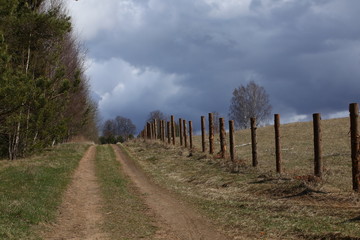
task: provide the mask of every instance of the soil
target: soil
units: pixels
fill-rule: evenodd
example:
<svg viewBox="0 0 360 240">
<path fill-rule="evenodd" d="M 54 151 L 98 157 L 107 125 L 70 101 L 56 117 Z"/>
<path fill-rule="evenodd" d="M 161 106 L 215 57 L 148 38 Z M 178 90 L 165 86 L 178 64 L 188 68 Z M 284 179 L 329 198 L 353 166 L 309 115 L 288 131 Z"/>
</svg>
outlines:
<svg viewBox="0 0 360 240">
<path fill-rule="evenodd" d="M 165 189 L 161 188 L 151 181 L 145 173 L 117 146 L 113 145 L 114 150 L 117 158 L 121 163 L 124 173 L 130 177 L 142 194 L 145 202 L 153 213 L 156 219 L 158 229 L 159 229 L 155 237 L 156 239 L 193 240 L 198 240 L 202 239 L 211 240 L 225 240 L 230 238 L 223 234 L 213 225 L 186 203 L 176 198 L 176 196 Z"/>
<path fill-rule="evenodd" d="M 46 232 L 42 234 L 43 239 L 60 240 L 76 240 L 80 239 L 93 240 L 103 240 L 110 239 L 109 235 L 100 228 L 104 222 L 104 218 L 101 209 L 102 200 L 99 185 L 95 173 L 95 161 L 96 147 L 92 145 L 80 161 L 79 165 L 75 172 L 71 183 L 65 193 L 62 204 L 59 210 L 59 215 L 55 223 L 46 227 Z M 206 219 L 199 214 L 190 206 L 182 201 L 177 199 L 175 195 L 153 183 L 141 169 L 129 158 L 122 151 L 117 145 L 112 146 L 125 174 L 128 175 L 138 188 L 152 216 L 154 217 L 156 226 L 158 230 L 152 239 L 181 240 L 225 240 L 229 238 L 219 231 Z"/>
<path fill-rule="evenodd" d="M 96 146 L 91 146 L 80 161 L 79 165 L 74 174 L 73 179 L 64 196 L 62 204 L 59 210 L 59 215 L 56 223 L 49 227 L 47 231 L 43 235 L 43 239 L 60 240 L 75 240 L 79 239 L 94 240 L 104 240 L 110 238 L 100 228 L 103 222 L 103 216 L 101 210 L 101 204 L 102 200 L 100 196 L 100 191 L 95 174 L 95 162 L 94 164 L 96 150 Z"/>
</svg>

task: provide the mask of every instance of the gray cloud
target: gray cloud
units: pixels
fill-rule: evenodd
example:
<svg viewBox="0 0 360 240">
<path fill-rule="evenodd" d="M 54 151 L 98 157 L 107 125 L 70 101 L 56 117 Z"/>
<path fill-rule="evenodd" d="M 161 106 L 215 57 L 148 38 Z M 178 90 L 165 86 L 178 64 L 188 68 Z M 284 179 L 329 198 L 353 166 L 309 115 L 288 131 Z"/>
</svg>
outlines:
<svg viewBox="0 0 360 240">
<path fill-rule="evenodd" d="M 328 116 L 339 116 L 346 113 L 348 103 L 359 101 L 360 83 L 360 30 L 356 24 L 359 20 L 360 0 L 242 0 L 109 0 L 105 1 L 87 0 L 69 3 L 69 8 L 74 20 L 75 26 L 89 50 L 89 74 L 93 91 L 102 98 L 98 104 L 104 118 L 120 115 L 133 118 L 138 127 L 142 126 L 148 113 L 153 110 L 158 109 L 169 114 L 173 114 L 195 120 L 210 111 L 217 111 L 226 116 L 233 88 L 253 80 L 265 87 L 270 96 L 274 111 L 280 113 L 289 121 L 300 120 L 314 112 L 321 112 Z"/>
</svg>

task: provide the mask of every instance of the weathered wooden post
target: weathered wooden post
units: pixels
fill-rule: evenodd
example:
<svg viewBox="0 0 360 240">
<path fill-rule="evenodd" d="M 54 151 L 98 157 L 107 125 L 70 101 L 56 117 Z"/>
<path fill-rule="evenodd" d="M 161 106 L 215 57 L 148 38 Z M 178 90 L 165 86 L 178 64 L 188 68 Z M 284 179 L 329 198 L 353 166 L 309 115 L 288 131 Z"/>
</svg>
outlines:
<svg viewBox="0 0 360 240">
<path fill-rule="evenodd" d="M 359 107 L 357 103 L 353 103 L 349 105 L 350 116 L 350 120 L 351 142 L 351 148 L 352 166 L 353 191 L 359 192 L 360 190 L 360 167 L 359 140 L 358 121 L 359 111 Z"/>
<path fill-rule="evenodd" d="M 253 167 L 257 167 L 258 163 L 257 154 L 257 148 L 256 131 L 257 127 L 256 126 L 256 118 L 252 118 L 250 119 L 251 125 L 251 130 L 252 148 L 252 163 Z"/>
<path fill-rule="evenodd" d="M 183 133 L 184 143 L 184 147 L 187 148 L 187 128 L 186 121 L 184 118 L 183 123 Z"/>
<path fill-rule="evenodd" d="M 158 140 L 159 138 L 162 142 L 162 121 L 160 118 L 157 122 L 158 130 Z"/>
<path fill-rule="evenodd" d="M 165 142 L 166 136 L 166 121 L 162 120 L 161 119 L 162 129 L 161 133 L 162 137 L 162 141 Z"/>
<path fill-rule="evenodd" d="M 213 117 L 213 113 L 209 113 L 208 116 L 209 114 L 209 153 L 212 154 L 214 153 L 214 130 Z"/>
<path fill-rule="evenodd" d="M 275 138 L 275 144 L 276 162 L 276 172 L 280 174 L 282 173 L 282 165 L 281 146 L 281 142 L 280 123 L 280 115 L 278 114 L 274 114 L 274 120 Z"/>
<path fill-rule="evenodd" d="M 154 135 L 154 126 L 153 122 L 150 122 L 151 134 L 151 138 L 153 141 Z"/>
<path fill-rule="evenodd" d="M 190 149 L 193 149 L 193 130 L 192 121 L 189 121 L 189 137 Z"/>
<path fill-rule="evenodd" d="M 230 150 L 230 158 L 233 164 L 235 163 L 235 149 L 234 132 L 234 122 L 235 121 L 231 120 L 229 122 L 229 134 Z"/>
<path fill-rule="evenodd" d="M 163 143 L 164 139 L 164 132 L 165 134 L 164 129 L 165 131 L 164 126 L 164 120 L 160 120 L 160 139 Z"/>
<path fill-rule="evenodd" d="M 163 128 L 162 124 L 162 120 L 159 120 L 158 123 L 159 130 L 158 131 L 158 140 L 159 138 L 161 142 L 163 140 L 162 137 Z"/>
<path fill-rule="evenodd" d="M 320 178 L 322 177 L 323 168 L 322 157 L 322 146 L 321 141 L 322 143 L 321 123 L 321 116 L 319 113 L 315 113 L 314 115 L 313 113 L 313 121 L 314 141 L 314 175 Z"/>
<path fill-rule="evenodd" d="M 153 122 L 150 122 L 151 136 L 151 138 L 149 139 L 153 140 L 154 136 L 154 127 Z"/>
<path fill-rule="evenodd" d="M 206 150 L 206 139 L 205 124 L 205 116 L 201 116 L 201 125 L 202 141 L 202 152 L 205 152 Z"/>
<path fill-rule="evenodd" d="M 144 140 L 147 140 L 148 136 L 148 132 L 147 128 L 148 130 L 147 123 L 144 128 Z"/>
<path fill-rule="evenodd" d="M 220 145 L 221 153 L 221 157 L 224 158 L 226 157 L 226 137 L 225 122 L 224 118 L 219 118 L 219 123 L 220 133 L 219 131 L 220 137 Z"/>
<path fill-rule="evenodd" d="M 151 123 L 147 122 L 147 137 L 150 141 L 152 138 L 152 134 Z"/>
<path fill-rule="evenodd" d="M 167 132 L 168 144 L 172 143 L 171 142 L 171 133 L 170 128 L 171 130 L 170 125 L 170 123 L 171 122 L 167 121 Z"/>
<path fill-rule="evenodd" d="M 175 116 L 171 115 L 171 128 L 172 142 L 174 146 L 176 142 L 175 137 L 175 124 L 174 117 Z"/>
<path fill-rule="evenodd" d="M 181 147 L 183 144 L 183 127 L 182 124 L 183 126 L 182 122 L 182 118 L 179 118 L 179 131 L 180 145 Z"/>
<path fill-rule="evenodd" d="M 161 120 L 161 139 L 164 143 L 165 141 L 165 121 L 163 120 Z"/>
<path fill-rule="evenodd" d="M 154 135 L 153 135 L 155 140 L 157 140 L 158 136 L 157 119 L 154 119 L 153 122 L 153 127 L 154 125 L 153 129 Z"/>
</svg>

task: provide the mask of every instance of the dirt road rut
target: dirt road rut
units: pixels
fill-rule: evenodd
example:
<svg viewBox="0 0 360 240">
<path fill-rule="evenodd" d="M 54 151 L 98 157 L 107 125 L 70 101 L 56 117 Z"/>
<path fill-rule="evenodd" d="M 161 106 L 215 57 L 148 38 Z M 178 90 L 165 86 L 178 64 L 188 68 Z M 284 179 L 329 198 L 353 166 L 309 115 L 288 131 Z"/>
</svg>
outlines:
<svg viewBox="0 0 360 240">
<path fill-rule="evenodd" d="M 195 212 L 191 207 L 176 198 L 175 196 L 164 189 L 152 183 L 142 170 L 137 167 L 132 160 L 128 158 L 118 146 L 114 145 L 113 146 L 117 158 L 121 163 L 124 171 L 136 185 L 144 196 L 145 202 L 154 213 L 157 219 L 160 230 L 155 237 L 158 239 L 166 239 L 195 240 L 225 240 L 229 238 L 217 231 L 215 226 L 214 226 L 203 217 Z"/>
<path fill-rule="evenodd" d="M 100 191 L 95 174 L 95 165 L 94 161 L 96 152 L 96 146 L 91 146 L 80 161 L 79 165 L 74 174 L 72 182 L 68 188 L 63 198 L 63 202 L 60 208 L 60 214 L 55 224 L 51 226 L 49 230 L 43 236 L 44 239 L 59 240 L 76 240 L 80 239 L 93 240 L 100 240 L 109 239 L 106 234 L 100 228 L 103 222 L 103 216 L 100 209 L 102 200 L 100 196 Z"/>
</svg>

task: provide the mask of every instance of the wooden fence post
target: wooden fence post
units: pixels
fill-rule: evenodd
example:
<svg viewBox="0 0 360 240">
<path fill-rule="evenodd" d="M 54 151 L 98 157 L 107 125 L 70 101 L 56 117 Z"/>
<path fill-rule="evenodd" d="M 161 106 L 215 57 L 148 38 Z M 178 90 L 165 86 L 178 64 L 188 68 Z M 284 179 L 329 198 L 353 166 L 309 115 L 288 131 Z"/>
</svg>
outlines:
<svg viewBox="0 0 360 240">
<path fill-rule="evenodd" d="M 171 115 L 171 128 L 172 142 L 174 146 L 176 142 L 175 139 L 175 124 L 174 117 L 175 116 Z"/>
<path fill-rule="evenodd" d="M 276 159 L 276 172 L 280 174 L 282 173 L 282 165 L 281 146 L 281 142 L 280 123 L 280 115 L 278 114 L 274 114 L 274 121 L 275 137 L 275 141 Z"/>
<path fill-rule="evenodd" d="M 220 138 L 221 157 L 224 158 L 226 157 L 226 137 L 225 122 L 224 118 L 219 118 Z"/>
<path fill-rule="evenodd" d="M 202 141 L 202 152 L 205 152 L 206 150 L 206 142 L 205 138 L 206 140 L 205 124 L 205 116 L 201 116 L 201 125 Z"/>
<path fill-rule="evenodd" d="M 167 123 L 167 132 L 168 144 L 172 143 L 171 142 L 171 133 L 170 122 L 169 121 L 165 122 Z"/>
<path fill-rule="evenodd" d="M 164 126 L 164 121 L 162 120 L 160 120 L 160 140 L 163 141 L 164 141 L 164 129 L 165 131 Z"/>
<path fill-rule="evenodd" d="M 151 123 L 147 122 L 147 137 L 150 141 L 152 138 L 152 132 Z"/>
<path fill-rule="evenodd" d="M 144 139 L 146 140 L 148 137 L 148 132 L 147 127 L 148 129 L 147 125 L 147 123 L 144 128 Z"/>
<path fill-rule="evenodd" d="M 158 132 L 157 125 L 157 121 L 155 118 L 153 121 L 153 136 L 155 140 L 157 140 L 158 134 L 158 133 L 157 130 Z"/>
<path fill-rule="evenodd" d="M 357 103 L 353 103 L 349 105 L 350 116 L 350 120 L 351 142 L 351 148 L 352 166 L 353 191 L 359 192 L 360 190 L 360 168 L 359 170 L 360 164 L 359 143 L 358 119 L 359 113 L 359 107 Z"/>
<path fill-rule="evenodd" d="M 257 154 L 257 148 L 256 131 L 257 127 L 256 126 L 256 118 L 252 118 L 250 119 L 251 125 L 251 130 L 252 148 L 252 163 L 253 167 L 257 167 L 258 163 Z"/>
<path fill-rule="evenodd" d="M 323 166 L 322 159 L 322 146 L 321 141 L 322 143 L 321 123 L 321 116 L 319 113 L 315 113 L 314 115 L 313 113 L 313 121 L 314 141 L 314 175 L 320 178 L 322 177 Z"/>
<path fill-rule="evenodd" d="M 150 123 L 151 133 L 151 140 L 155 139 L 154 138 L 154 126 L 153 122 Z"/>
<path fill-rule="evenodd" d="M 161 139 L 164 143 L 165 141 L 165 121 L 163 120 L 161 120 Z"/>
<path fill-rule="evenodd" d="M 167 121 L 165 120 L 163 120 L 163 130 L 164 128 L 163 133 L 163 141 L 166 142 L 167 134 L 166 136 L 167 126 Z"/>
<path fill-rule="evenodd" d="M 161 133 L 162 137 L 162 141 L 165 142 L 165 128 L 166 130 L 165 121 L 163 120 L 161 120 L 161 123 L 162 127 L 161 125 L 162 129 Z"/>
<path fill-rule="evenodd" d="M 159 120 L 158 123 L 158 128 L 159 126 L 158 133 L 158 140 L 159 138 L 161 142 L 162 140 L 162 133 L 163 129 L 162 126 L 163 128 L 162 124 L 162 120 Z"/>
<path fill-rule="evenodd" d="M 184 118 L 183 123 L 183 133 L 184 147 L 187 148 L 187 128 L 186 121 Z"/>
<path fill-rule="evenodd" d="M 208 114 L 209 118 L 209 153 L 212 154 L 214 153 L 214 130 L 213 117 L 213 113 L 210 113 Z"/>
<path fill-rule="evenodd" d="M 182 126 L 183 128 L 182 123 L 182 118 L 179 118 L 179 131 L 180 145 L 181 147 L 183 144 L 183 131 Z"/>
<path fill-rule="evenodd" d="M 233 164 L 235 161 L 235 149 L 234 132 L 234 122 L 235 121 L 231 120 L 229 122 L 229 134 L 230 150 L 230 158 Z"/>
<path fill-rule="evenodd" d="M 189 121 L 189 137 L 190 149 L 193 149 L 193 130 L 192 121 Z"/>
</svg>

